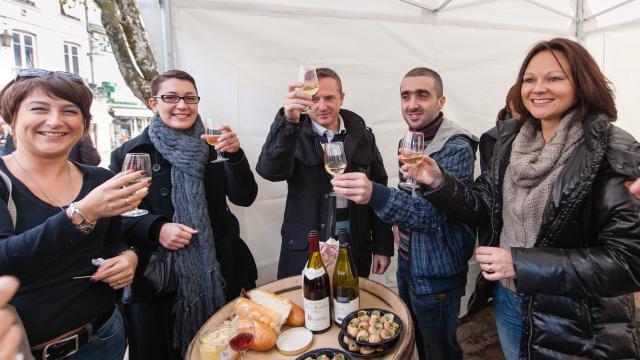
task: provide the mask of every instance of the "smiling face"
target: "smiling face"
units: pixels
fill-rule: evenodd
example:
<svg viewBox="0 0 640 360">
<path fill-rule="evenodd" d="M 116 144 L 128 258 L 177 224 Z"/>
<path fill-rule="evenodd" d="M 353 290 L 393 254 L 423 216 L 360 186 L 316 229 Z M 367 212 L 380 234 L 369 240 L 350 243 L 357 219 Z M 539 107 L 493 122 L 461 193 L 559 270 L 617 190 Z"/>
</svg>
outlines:
<svg viewBox="0 0 640 360">
<path fill-rule="evenodd" d="M 317 112 L 313 113 L 308 113 L 311 119 L 320 125 L 330 130 L 335 131 L 339 128 L 339 111 L 344 99 L 344 94 L 340 91 L 338 83 L 334 78 L 327 77 L 319 78 L 319 91 L 314 95 L 312 100 L 313 104 L 311 108 Z"/>
<path fill-rule="evenodd" d="M 403 116 L 410 129 L 416 130 L 423 128 L 436 119 L 445 103 L 445 96 L 438 97 L 435 80 L 431 77 L 425 76 L 410 76 L 403 79 L 400 86 L 401 96 L 401 105 Z"/>
<path fill-rule="evenodd" d="M 50 96 L 41 90 L 35 90 L 20 103 L 13 122 L 13 130 L 19 152 L 27 152 L 34 156 L 49 158 L 60 156 L 67 156 L 71 148 L 84 132 L 84 120 L 80 108 L 71 102 Z"/>
<path fill-rule="evenodd" d="M 551 53 L 551 51 L 542 51 L 532 57 L 524 72 L 521 91 L 522 100 L 526 108 L 532 116 L 542 121 L 559 122 L 565 113 L 572 107 L 575 102 L 575 90 L 569 64 L 564 54 L 559 52 Z"/>
<path fill-rule="evenodd" d="M 193 125 L 197 118 L 198 110 L 198 104 L 186 104 L 183 99 L 174 104 L 166 103 L 160 99 L 160 96 L 165 95 L 190 96 L 197 96 L 197 92 L 194 85 L 190 81 L 174 78 L 170 78 L 163 81 L 159 86 L 157 94 L 149 100 L 149 104 L 152 110 L 158 113 L 165 124 L 174 130 L 181 131 L 188 129 Z"/>
</svg>

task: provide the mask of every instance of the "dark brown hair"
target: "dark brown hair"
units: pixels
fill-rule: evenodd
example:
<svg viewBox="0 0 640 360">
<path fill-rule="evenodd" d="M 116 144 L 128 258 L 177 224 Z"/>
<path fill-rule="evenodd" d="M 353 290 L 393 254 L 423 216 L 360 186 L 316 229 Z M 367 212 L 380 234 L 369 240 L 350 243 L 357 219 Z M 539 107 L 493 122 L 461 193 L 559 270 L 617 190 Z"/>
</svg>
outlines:
<svg viewBox="0 0 640 360">
<path fill-rule="evenodd" d="M 505 99 L 505 106 L 499 112 L 497 116 L 497 121 L 502 121 L 506 119 L 509 114 L 513 118 L 513 115 L 511 112 L 511 107 L 513 106 L 515 110 L 515 106 L 520 96 L 520 90 L 515 83 L 510 88 Z"/>
<path fill-rule="evenodd" d="M 329 68 L 319 68 L 315 70 L 319 81 L 321 78 L 332 78 L 336 80 L 338 87 L 338 89 L 341 94 L 343 93 L 341 80 L 337 73 L 331 69 Z"/>
<path fill-rule="evenodd" d="M 152 80 L 151 85 L 152 94 L 153 96 L 157 95 L 161 84 L 165 81 L 174 78 L 176 79 L 188 81 L 192 83 L 197 93 L 197 88 L 195 80 L 191 75 L 184 71 L 180 70 L 170 70 L 158 75 Z"/>
<path fill-rule="evenodd" d="M 405 74 L 404 78 L 411 77 L 417 77 L 421 76 L 433 78 L 435 82 L 436 91 L 438 99 L 443 96 L 443 83 L 440 75 L 435 71 L 431 69 L 424 67 L 419 67 L 411 70 Z"/>
<path fill-rule="evenodd" d="M 28 77 L 17 78 L 8 83 L 0 92 L 0 114 L 6 123 L 13 127 L 16 115 L 22 102 L 35 91 L 39 90 L 52 97 L 68 101 L 77 106 L 81 111 L 84 122 L 84 133 L 88 131 L 91 119 L 91 114 L 90 110 L 93 99 L 93 95 L 90 89 L 85 85 L 71 79 L 63 74 L 52 72 L 46 76 Z"/>
<path fill-rule="evenodd" d="M 600 70 L 596 62 L 586 49 L 576 42 L 562 38 L 556 38 L 551 40 L 537 43 L 529 52 L 525 58 L 519 71 L 516 85 L 519 93 L 521 90 L 525 71 L 532 58 L 539 53 L 545 51 L 550 51 L 561 66 L 557 54 L 563 54 L 567 60 L 570 68 L 571 76 L 568 75 L 568 69 L 562 69 L 574 86 L 575 92 L 575 104 L 567 113 L 575 109 L 577 118 L 583 120 L 589 112 L 595 111 L 606 115 L 610 121 L 616 121 L 617 115 L 612 85 Z M 518 96 L 514 109 L 521 114 L 523 120 L 532 116 L 524 105 L 523 96 Z"/>
</svg>

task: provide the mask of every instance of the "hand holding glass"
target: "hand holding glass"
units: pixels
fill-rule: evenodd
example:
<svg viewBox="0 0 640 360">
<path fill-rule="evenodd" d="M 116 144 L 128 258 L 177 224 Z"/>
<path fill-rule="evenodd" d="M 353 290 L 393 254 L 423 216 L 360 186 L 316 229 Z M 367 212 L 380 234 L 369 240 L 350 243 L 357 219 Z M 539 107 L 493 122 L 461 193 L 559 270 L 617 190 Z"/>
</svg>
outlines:
<svg viewBox="0 0 640 360">
<path fill-rule="evenodd" d="M 151 167 L 151 163 L 149 154 L 143 153 L 127 153 L 123 162 L 122 173 L 128 170 L 139 171 L 144 171 L 144 176 L 132 182 L 130 185 L 137 183 L 151 177 L 152 171 Z M 136 217 L 148 214 L 148 211 L 144 209 L 140 209 L 136 207 L 136 208 L 122 214 L 120 216 L 129 217 Z"/>
<path fill-rule="evenodd" d="M 400 153 L 400 160 L 403 164 L 415 167 L 423 161 L 424 151 L 424 133 L 408 131 L 401 144 Z M 399 183 L 399 187 L 415 190 L 418 186 L 412 178 L 407 178 L 406 182 Z"/>
<path fill-rule="evenodd" d="M 214 146 L 218 143 L 220 136 L 222 136 L 224 132 L 217 127 L 217 121 L 211 118 L 207 118 L 204 122 L 205 132 L 203 135 L 204 140 L 210 145 Z M 211 161 L 211 163 L 216 163 L 226 161 L 229 159 L 222 155 L 220 151 L 216 150 L 217 156 L 215 160 Z"/>
<path fill-rule="evenodd" d="M 319 88 L 319 83 L 317 75 L 315 68 L 309 65 L 300 65 L 299 72 L 299 81 L 303 84 L 302 91 L 310 96 L 314 96 L 318 92 Z M 313 113 L 314 111 L 308 107 L 302 113 Z"/>
<path fill-rule="evenodd" d="M 324 147 L 324 161 L 325 169 L 328 173 L 334 177 L 341 174 L 345 171 L 347 165 L 346 156 L 344 151 L 344 147 L 342 142 L 332 142 L 323 145 Z M 330 194 L 332 196 L 336 196 L 336 193 L 332 191 Z"/>
</svg>

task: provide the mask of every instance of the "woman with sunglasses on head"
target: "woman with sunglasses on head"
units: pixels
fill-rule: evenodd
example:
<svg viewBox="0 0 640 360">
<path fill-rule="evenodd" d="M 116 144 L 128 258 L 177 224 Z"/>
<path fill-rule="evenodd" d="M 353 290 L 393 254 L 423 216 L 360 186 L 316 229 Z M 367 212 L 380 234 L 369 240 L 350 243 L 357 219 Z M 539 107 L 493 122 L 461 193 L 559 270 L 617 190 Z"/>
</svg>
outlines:
<svg viewBox="0 0 640 360">
<path fill-rule="evenodd" d="M 138 256 L 129 249 L 122 236 L 120 214 L 134 208 L 147 193 L 145 180 L 129 187 L 128 184 L 141 178 L 143 174 L 138 172 L 114 175 L 110 170 L 77 164 L 67 160 L 71 148 L 87 131 L 91 120 L 90 107 L 94 96 L 76 74 L 33 69 L 21 71 L 0 93 L 0 114 L 12 128 L 16 141 L 16 151 L 0 159 L 0 237 L 0 274 L 12 274 L 20 279 L 21 287 L 11 302 L 16 308 L 24 324 L 33 354 L 37 358 L 58 359 L 74 354 L 74 359 L 122 359 L 125 351 L 123 320 L 115 305 L 115 291 L 132 282 Z M 95 261 L 100 258 L 107 259 L 101 265 Z"/>
<path fill-rule="evenodd" d="M 640 201 L 624 186 L 640 176 L 640 145 L 631 135 L 611 124 L 617 117 L 612 88 L 589 53 L 580 45 L 570 40 L 558 38 L 536 44 L 526 57 L 520 69 L 516 84 L 520 94 L 514 107 L 522 118 L 498 122 L 498 138 L 489 169 L 467 187 L 428 157 L 409 175 L 423 184 L 420 193 L 435 206 L 462 221 L 489 229 L 490 235 L 481 239 L 475 255 L 482 271 L 470 301 L 471 307 L 493 298 L 499 335 L 506 359 L 636 359 L 640 358 L 640 332 L 636 323 L 633 292 L 640 291 Z M 403 167 L 405 173 L 411 169 Z"/>
<path fill-rule="evenodd" d="M 126 153 L 145 153 L 150 154 L 154 178 L 149 195 L 140 205 L 150 213 L 139 217 L 125 218 L 123 224 L 127 238 L 135 244 L 161 246 L 171 251 L 174 261 L 174 269 L 178 284 L 177 292 L 159 298 L 125 305 L 129 329 L 130 359 L 181 359 L 193 337 L 201 326 L 214 312 L 228 301 L 238 296 L 241 288 L 255 287 L 257 272 L 251 252 L 240 238 L 238 222 L 227 205 L 226 198 L 236 205 L 250 206 L 257 195 L 257 185 L 236 134 L 226 124 L 215 148 L 226 153 L 228 161 L 212 163 L 217 152 L 203 140 L 204 128 L 198 112 L 199 98 L 195 81 L 187 72 L 172 69 L 156 77 L 151 84 L 153 96 L 148 103 L 155 114 L 149 126 L 138 136 L 112 152 L 110 169 L 120 171 Z"/>
</svg>

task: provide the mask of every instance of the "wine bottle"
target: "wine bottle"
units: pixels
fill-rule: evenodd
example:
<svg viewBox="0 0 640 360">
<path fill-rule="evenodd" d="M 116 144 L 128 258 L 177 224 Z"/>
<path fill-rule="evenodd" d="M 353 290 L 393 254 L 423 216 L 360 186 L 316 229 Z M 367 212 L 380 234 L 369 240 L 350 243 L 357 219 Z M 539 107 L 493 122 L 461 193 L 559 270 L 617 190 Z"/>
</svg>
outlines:
<svg viewBox="0 0 640 360">
<path fill-rule="evenodd" d="M 303 299 L 305 315 L 305 327 L 314 333 L 322 333 L 328 330 L 331 325 L 330 298 L 330 286 L 329 277 L 326 270 L 319 251 L 318 232 L 314 230 L 308 234 L 309 248 L 309 260 L 303 272 Z"/>
<path fill-rule="evenodd" d="M 349 252 L 349 238 L 346 229 L 341 228 L 338 235 L 339 247 L 338 258 L 334 269 L 333 278 L 333 299 L 334 321 L 336 324 L 341 325 L 344 318 L 349 314 L 360 308 L 359 299 L 359 284 L 357 271 Z"/>
</svg>

